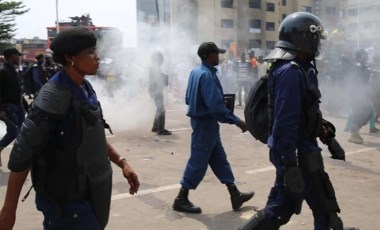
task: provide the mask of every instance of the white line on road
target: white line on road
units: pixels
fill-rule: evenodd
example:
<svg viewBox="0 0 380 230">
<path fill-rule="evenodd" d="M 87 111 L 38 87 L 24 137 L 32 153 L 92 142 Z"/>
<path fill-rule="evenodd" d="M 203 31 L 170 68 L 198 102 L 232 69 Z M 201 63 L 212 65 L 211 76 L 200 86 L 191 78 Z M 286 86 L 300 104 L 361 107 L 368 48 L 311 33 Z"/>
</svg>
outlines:
<svg viewBox="0 0 380 230">
<path fill-rule="evenodd" d="M 170 129 L 170 131 L 175 131 L 173 132 L 177 131 L 181 131 L 188 130 L 192 129 L 189 127 L 185 127 L 187 128 L 180 128 L 174 129 Z"/>
<path fill-rule="evenodd" d="M 269 166 L 267 167 L 251 170 L 246 171 L 247 174 L 255 174 L 265 172 L 271 171 L 276 169 L 273 166 Z M 365 149 L 354 150 L 356 151 L 351 151 L 346 153 L 346 156 L 355 154 L 360 153 L 371 151 L 376 149 L 374 148 L 363 148 Z"/>
<path fill-rule="evenodd" d="M 148 189 L 140 191 L 135 195 L 131 195 L 128 193 L 119 194 L 115 195 L 112 196 L 111 200 L 118 200 L 126 198 L 139 196 L 149 194 L 154 193 L 171 190 L 180 188 L 182 186 L 179 184 L 172 184 L 174 185 L 170 185 L 156 188 Z"/>
<path fill-rule="evenodd" d="M 128 193 L 124 193 L 115 195 L 112 196 L 111 200 L 118 200 L 133 197 L 149 194 L 166 191 L 180 188 L 182 186 L 179 184 L 175 184 L 171 185 L 165 186 L 149 189 L 139 191 L 139 193 L 133 196 Z M 273 166 L 268 166 L 262 168 L 251 170 L 246 171 L 247 174 L 257 174 L 259 173 L 271 171 L 275 169 Z M 364 148 L 359 150 L 351 151 L 346 153 L 346 156 L 355 154 L 360 153 L 376 150 L 376 148 Z"/>
</svg>

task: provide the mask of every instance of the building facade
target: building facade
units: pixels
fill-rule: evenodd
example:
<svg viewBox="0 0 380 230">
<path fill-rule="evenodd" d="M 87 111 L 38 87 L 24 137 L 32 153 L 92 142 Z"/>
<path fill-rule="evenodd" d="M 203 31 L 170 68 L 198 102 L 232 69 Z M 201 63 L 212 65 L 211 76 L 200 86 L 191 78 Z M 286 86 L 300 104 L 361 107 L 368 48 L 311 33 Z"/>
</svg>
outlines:
<svg viewBox="0 0 380 230">
<path fill-rule="evenodd" d="M 281 21 L 288 15 L 297 11 L 305 11 L 315 14 L 320 17 L 329 31 L 333 30 L 339 22 L 346 19 L 347 12 L 346 8 L 348 4 L 349 0 L 170 0 L 137 0 L 139 10 L 145 12 L 145 20 L 149 19 L 149 11 L 152 18 L 158 18 L 159 13 L 166 15 L 166 18 L 170 18 L 170 25 L 173 36 L 179 39 L 186 39 L 196 44 L 206 41 L 212 41 L 225 48 L 231 47 L 238 53 L 245 52 L 253 50 L 259 53 L 265 53 L 274 48 L 278 40 L 278 31 Z"/>
</svg>

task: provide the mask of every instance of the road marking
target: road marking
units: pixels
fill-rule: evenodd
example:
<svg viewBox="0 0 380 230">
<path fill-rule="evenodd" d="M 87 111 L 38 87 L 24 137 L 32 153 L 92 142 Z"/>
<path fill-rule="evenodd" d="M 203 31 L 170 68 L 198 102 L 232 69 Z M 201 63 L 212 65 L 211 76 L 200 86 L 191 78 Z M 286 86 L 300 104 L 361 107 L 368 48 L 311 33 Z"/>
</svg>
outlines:
<svg viewBox="0 0 380 230">
<path fill-rule="evenodd" d="M 266 167 L 257 169 L 251 170 L 246 171 L 245 173 L 250 174 L 257 174 L 259 173 L 271 171 L 275 169 L 273 166 L 270 166 Z"/>
<path fill-rule="evenodd" d="M 118 200 L 133 197 L 145 195 L 155 193 L 172 190 L 174 189 L 178 189 L 182 186 L 179 184 L 174 184 L 172 185 L 164 186 L 150 189 L 142 190 L 137 193 L 139 194 L 133 195 L 128 194 L 130 193 L 125 193 L 114 195 L 112 196 L 111 200 Z M 274 170 L 276 169 L 272 166 L 268 166 L 262 168 L 251 170 L 246 171 L 247 174 L 257 174 Z M 346 156 L 355 154 L 360 153 L 376 150 L 376 148 L 364 148 L 359 150 L 351 151 L 346 153 Z"/>
<path fill-rule="evenodd" d="M 173 132 L 177 131 L 181 131 L 188 130 L 192 129 L 189 127 L 185 127 L 187 128 L 180 128 L 174 129 L 170 129 L 170 131 L 175 131 Z"/>
<path fill-rule="evenodd" d="M 172 185 L 171 185 L 155 188 L 143 190 L 139 191 L 136 195 L 131 195 L 128 193 L 119 194 L 115 195 L 112 196 L 111 200 L 118 200 L 126 198 L 139 196 L 149 194 L 154 193 L 171 190 L 180 188 L 182 186 L 179 184 L 174 184 Z"/>
<path fill-rule="evenodd" d="M 251 170 L 246 171 L 247 174 L 255 174 L 265 172 L 271 171 L 276 169 L 273 166 L 269 166 L 267 167 Z M 377 150 L 374 148 L 363 148 L 365 149 L 361 149 L 353 151 L 347 152 L 346 155 L 347 156 L 359 153 L 368 152 L 368 151 Z"/>
</svg>

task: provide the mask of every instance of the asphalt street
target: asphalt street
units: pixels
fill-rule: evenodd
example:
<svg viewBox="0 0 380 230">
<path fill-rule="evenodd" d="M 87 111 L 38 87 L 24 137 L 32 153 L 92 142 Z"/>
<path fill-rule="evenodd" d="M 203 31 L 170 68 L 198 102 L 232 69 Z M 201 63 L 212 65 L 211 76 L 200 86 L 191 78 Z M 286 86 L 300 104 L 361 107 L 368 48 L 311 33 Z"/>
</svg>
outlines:
<svg viewBox="0 0 380 230">
<path fill-rule="evenodd" d="M 122 127 L 113 127 L 115 135 L 108 135 L 108 140 L 118 151 L 121 155 L 125 156 L 138 174 L 141 184 L 140 192 L 134 196 L 128 195 L 128 183 L 123 177 L 120 169 L 113 165 L 114 171 L 112 205 L 109 223 L 107 229 L 114 230 L 128 229 L 139 230 L 161 229 L 180 230 L 199 230 L 203 229 L 216 230 L 230 230 L 235 229 L 252 215 L 256 210 L 264 207 L 268 193 L 274 181 L 274 169 L 271 165 L 268 158 L 268 148 L 254 139 L 249 133 L 242 134 L 237 127 L 225 124 L 221 125 L 221 134 L 223 143 L 236 178 L 236 183 L 241 191 L 249 191 L 254 190 L 256 194 L 252 200 L 246 203 L 240 211 L 232 211 L 228 192 L 209 169 L 201 185 L 189 194 L 191 201 L 202 208 L 203 214 L 184 214 L 173 211 L 171 205 L 180 187 L 179 182 L 189 155 L 189 147 L 191 132 L 189 125 L 189 120 L 185 115 L 185 107 L 181 105 L 174 105 L 167 108 L 167 128 L 173 131 L 173 136 L 159 136 L 150 132 L 151 126 L 150 121 L 135 129 L 126 130 Z M 347 161 L 344 162 L 330 159 L 327 148 L 323 146 L 323 153 L 326 169 L 333 183 L 342 212 L 341 216 L 346 226 L 356 226 L 363 230 L 380 230 L 380 134 L 369 134 L 368 127 L 363 127 L 361 132 L 366 142 L 362 145 L 358 145 L 347 142 L 350 134 L 343 132 L 345 119 L 341 118 L 327 118 L 337 125 L 339 139 L 347 154 Z M 27 200 L 19 203 L 15 229 L 30 230 L 42 229 L 42 215 L 36 210 L 34 202 L 34 191 Z M 293 217 L 289 223 L 281 229 L 288 230 L 313 230 L 313 220 L 311 212 L 304 201 L 302 213 Z M 0 205 L 3 201 L 5 194 L 9 171 L 4 164 L 0 171 Z M 3 162 L 7 162 L 11 146 L 3 151 Z M 31 186 L 31 182 L 29 178 L 23 189 L 23 196 Z M 236 113 L 243 118 L 243 108 L 237 108 Z"/>
</svg>

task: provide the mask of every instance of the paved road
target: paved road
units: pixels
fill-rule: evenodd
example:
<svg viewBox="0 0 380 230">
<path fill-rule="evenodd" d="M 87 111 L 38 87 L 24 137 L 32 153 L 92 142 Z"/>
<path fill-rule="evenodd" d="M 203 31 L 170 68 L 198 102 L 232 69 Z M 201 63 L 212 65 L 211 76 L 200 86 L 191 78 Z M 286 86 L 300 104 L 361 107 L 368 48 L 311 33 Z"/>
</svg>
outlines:
<svg viewBox="0 0 380 230">
<path fill-rule="evenodd" d="M 142 184 L 140 191 L 137 196 L 128 196 L 128 187 L 118 168 L 114 167 L 113 198 L 110 220 L 107 229 L 113 230 L 126 229 L 142 230 L 159 229 L 186 229 L 190 230 L 207 229 L 214 230 L 235 229 L 248 218 L 258 209 L 264 207 L 269 190 L 273 183 L 274 177 L 274 170 L 268 161 L 268 151 L 266 146 L 256 141 L 247 133 L 241 134 L 237 127 L 229 125 L 221 125 L 222 140 L 234 172 L 239 187 L 242 191 L 255 190 L 256 196 L 250 201 L 238 212 L 232 211 L 227 190 L 217 179 L 210 169 L 197 190 L 190 193 L 191 200 L 203 209 L 203 214 L 184 214 L 173 211 L 171 205 L 178 191 L 179 186 L 178 182 L 181 176 L 189 154 L 189 144 L 191 131 L 189 127 L 189 120 L 185 116 L 185 107 L 176 105 L 168 108 L 167 117 L 167 127 L 175 131 L 173 136 L 161 137 L 150 133 L 151 122 L 144 122 L 139 129 L 134 128 L 126 130 L 121 126 L 114 125 L 115 136 L 109 136 L 108 139 L 123 156 L 127 157 L 130 163 L 138 173 Z M 347 142 L 348 134 L 342 132 L 344 119 L 331 119 L 338 127 L 338 137 L 348 154 L 346 162 L 337 161 L 329 158 L 327 151 L 323 153 L 327 170 L 335 187 L 339 203 L 342 210 L 341 216 L 347 226 L 359 226 L 363 230 L 380 230 L 380 224 L 380 166 L 380 134 L 368 134 L 368 127 L 364 127 L 362 131 L 365 141 L 365 145 L 356 145 Z M 41 229 L 42 215 L 35 210 L 33 191 L 30 196 L 23 204 L 20 201 L 15 229 L 30 230 Z M 288 230 L 306 230 L 313 229 L 311 212 L 305 203 L 302 213 L 281 229 Z M 4 197 L 9 171 L 3 166 L 0 172 L 0 203 Z M 11 148 L 7 148 L 2 155 L 6 162 Z M 31 183 L 28 179 L 21 194 L 25 194 Z M 242 117 L 242 110 L 238 108 L 236 113 Z M 145 115 L 143 109 L 140 114 Z"/>
</svg>

